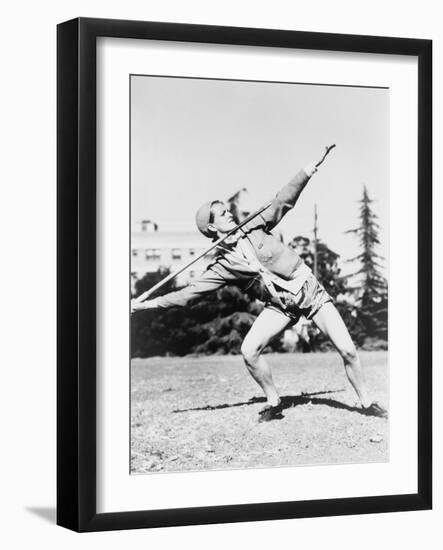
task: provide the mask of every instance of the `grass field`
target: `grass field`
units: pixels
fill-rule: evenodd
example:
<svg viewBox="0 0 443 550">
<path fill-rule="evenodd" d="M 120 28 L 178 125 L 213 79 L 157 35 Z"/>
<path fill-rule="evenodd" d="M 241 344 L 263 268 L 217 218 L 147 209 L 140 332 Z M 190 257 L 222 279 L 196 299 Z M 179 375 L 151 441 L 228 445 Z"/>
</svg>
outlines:
<svg viewBox="0 0 443 550">
<path fill-rule="evenodd" d="M 352 388 L 348 384 L 340 358 L 336 353 L 312 354 L 271 354 L 266 357 L 273 370 L 274 379 L 284 401 L 283 419 L 262 423 L 258 423 L 258 411 L 265 405 L 260 389 L 248 374 L 240 356 L 229 356 L 133 359 L 131 369 L 131 472 L 138 473 L 320 464 L 376 462 L 388 461 L 388 420 L 364 415 L 355 407 L 356 401 Z M 386 352 L 362 352 L 361 356 L 372 397 L 388 407 L 388 369 Z"/>
</svg>

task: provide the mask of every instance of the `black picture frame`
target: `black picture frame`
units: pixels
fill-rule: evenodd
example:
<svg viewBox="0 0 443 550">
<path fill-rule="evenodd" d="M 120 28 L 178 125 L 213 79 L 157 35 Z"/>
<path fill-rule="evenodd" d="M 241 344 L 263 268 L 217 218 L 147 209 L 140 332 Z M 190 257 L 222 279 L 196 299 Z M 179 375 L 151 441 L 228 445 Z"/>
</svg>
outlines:
<svg viewBox="0 0 443 550">
<path fill-rule="evenodd" d="M 432 504 L 432 207 L 432 44 L 430 40 L 348 35 L 151 22 L 79 18 L 57 25 L 57 100 L 58 262 L 57 442 L 57 524 L 78 532 L 295 518 L 431 509 Z M 96 41 L 97 37 L 106 37 L 287 48 L 416 56 L 418 60 L 418 288 L 418 450 L 417 493 L 383 496 L 221 506 L 111 513 L 96 512 L 96 284 Z"/>
</svg>

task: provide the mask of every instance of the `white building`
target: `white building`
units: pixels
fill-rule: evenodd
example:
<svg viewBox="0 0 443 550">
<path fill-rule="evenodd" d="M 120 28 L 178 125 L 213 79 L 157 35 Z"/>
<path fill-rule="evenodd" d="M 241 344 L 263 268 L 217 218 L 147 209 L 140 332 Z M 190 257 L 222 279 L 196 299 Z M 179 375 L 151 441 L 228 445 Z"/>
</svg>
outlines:
<svg viewBox="0 0 443 550">
<path fill-rule="evenodd" d="M 198 231 L 190 232 L 163 232 L 159 230 L 158 224 L 148 219 L 133 222 L 131 230 L 131 284 L 132 292 L 135 293 L 135 282 L 148 273 L 156 272 L 161 268 L 167 268 L 172 272 L 179 269 L 198 256 L 210 246 L 211 242 Z M 242 220 L 251 212 L 249 195 L 246 188 L 242 188 L 226 201 L 237 222 Z M 200 275 L 214 256 L 210 253 L 175 278 L 178 286 L 184 286 Z"/>
<path fill-rule="evenodd" d="M 146 220 L 136 224 L 131 233 L 131 277 L 133 289 L 136 281 L 141 278 L 147 273 L 157 272 L 160 268 L 168 268 L 171 272 L 179 269 L 198 256 L 210 246 L 210 241 L 197 231 L 193 232 L 160 232 L 156 223 Z M 179 286 L 184 286 L 200 275 L 204 270 L 213 256 L 209 254 L 178 276 L 176 281 Z"/>
</svg>

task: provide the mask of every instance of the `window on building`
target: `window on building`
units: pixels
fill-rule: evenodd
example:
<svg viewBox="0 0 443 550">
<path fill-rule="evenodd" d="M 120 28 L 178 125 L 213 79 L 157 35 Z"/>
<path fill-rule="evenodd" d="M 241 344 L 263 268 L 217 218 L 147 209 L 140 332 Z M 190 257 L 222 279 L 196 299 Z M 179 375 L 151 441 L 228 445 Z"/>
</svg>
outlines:
<svg viewBox="0 0 443 550">
<path fill-rule="evenodd" d="M 132 256 L 134 257 L 138 257 L 138 249 L 133 249 L 132 252 Z"/>
<path fill-rule="evenodd" d="M 156 232 L 158 229 L 158 224 L 155 223 L 149 220 L 142 220 L 141 223 L 141 231 L 146 232 Z"/>
<path fill-rule="evenodd" d="M 172 259 L 176 260 L 180 260 L 182 257 L 182 253 L 181 249 L 175 248 L 176 249 L 172 249 Z"/>
<path fill-rule="evenodd" d="M 160 250 L 158 249 L 146 249 L 145 254 L 146 259 L 149 260 L 156 260 L 160 259 Z"/>
</svg>

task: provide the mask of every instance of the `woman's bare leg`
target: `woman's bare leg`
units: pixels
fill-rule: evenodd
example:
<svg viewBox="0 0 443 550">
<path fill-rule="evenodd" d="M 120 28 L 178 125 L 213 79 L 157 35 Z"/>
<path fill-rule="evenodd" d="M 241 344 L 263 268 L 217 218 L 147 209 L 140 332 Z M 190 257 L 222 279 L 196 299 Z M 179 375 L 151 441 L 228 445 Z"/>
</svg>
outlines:
<svg viewBox="0 0 443 550">
<path fill-rule="evenodd" d="M 364 374 L 357 351 L 348 331 L 338 311 L 332 303 L 328 302 L 322 306 L 318 312 L 314 315 L 313 320 L 318 327 L 331 341 L 343 359 L 346 373 L 349 380 L 360 400 L 362 407 L 366 408 L 370 406 L 372 402 L 369 396 Z"/>
<path fill-rule="evenodd" d="M 272 309 L 265 308 L 255 321 L 246 336 L 242 344 L 241 351 L 248 370 L 251 375 L 263 390 L 266 396 L 268 404 L 273 407 L 280 403 L 280 398 L 274 383 L 271 370 L 265 359 L 261 355 L 262 351 L 268 344 L 271 339 L 282 331 L 290 322 L 289 318 L 282 313 Z"/>
</svg>

